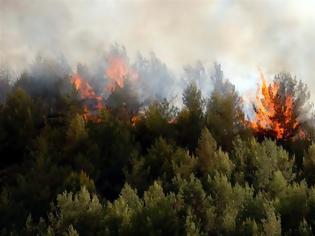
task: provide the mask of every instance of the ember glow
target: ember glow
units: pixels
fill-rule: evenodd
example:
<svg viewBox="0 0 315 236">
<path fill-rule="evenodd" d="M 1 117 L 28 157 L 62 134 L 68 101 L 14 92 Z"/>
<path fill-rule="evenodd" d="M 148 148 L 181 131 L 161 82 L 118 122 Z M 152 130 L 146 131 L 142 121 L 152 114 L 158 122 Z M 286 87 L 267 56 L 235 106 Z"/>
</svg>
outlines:
<svg viewBox="0 0 315 236">
<path fill-rule="evenodd" d="M 261 87 L 257 89 L 256 102 L 254 106 L 255 113 L 255 117 L 251 124 L 252 128 L 256 134 L 266 135 L 280 140 L 284 139 L 288 139 L 297 135 L 303 138 L 304 134 L 300 128 L 300 124 L 298 121 L 294 111 L 295 106 L 293 96 L 286 91 L 281 93 L 280 86 L 276 81 L 268 85 L 262 72 L 260 73 L 261 81 Z"/>
</svg>

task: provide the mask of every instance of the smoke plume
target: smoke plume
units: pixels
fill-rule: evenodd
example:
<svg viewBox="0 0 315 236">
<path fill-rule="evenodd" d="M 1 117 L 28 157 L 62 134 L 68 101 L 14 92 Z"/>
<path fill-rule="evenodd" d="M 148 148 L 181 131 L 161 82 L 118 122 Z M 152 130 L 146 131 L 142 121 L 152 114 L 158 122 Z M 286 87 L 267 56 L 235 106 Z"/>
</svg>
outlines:
<svg viewBox="0 0 315 236">
<path fill-rule="evenodd" d="M 137 67 L 140 75 L 148 80 L 152 79 L 152 83 L 147 82 L 148 91 L 153 94 L 159 92 L 161 96 L 168 95 L 178 86 L 182 85 L 181 79 L 199 68 L 201 72 L 197 80 L 210 78 L 203 73 L 216 61 L 222 64 L 226 76 L 244 93 L 256 86 L 259 75 L 257 67 L 263 68 L 268 77 L 278 72 L 287 71 L 292 73 L 309 85 L 311 91 L 315 93 L 315 86 L 312 82 L 314 76 L 313 63 L 315 59 L 315 49 L 311 46 L 315 39 L 314 23 L 315 19 L 313 12 L 315 5 L 314 1 L 275 1 L 185 0 L 93 0 L 89 1 L 83 0 L 31 0 L 27 1 L 11 0 L 0 0 L 0 64 L 7 64 L 18 73 L 31 65 L 38 54 L 55 57 L 65 57 L 73 71 L 78 63 L 92 67 L 100 67 L 104 54 L 113 43 L 117 42 L 128 50 L 129 62 L 132 67 Z M 207 81 L 200 84 L 208 89 Z"/>
</svg>

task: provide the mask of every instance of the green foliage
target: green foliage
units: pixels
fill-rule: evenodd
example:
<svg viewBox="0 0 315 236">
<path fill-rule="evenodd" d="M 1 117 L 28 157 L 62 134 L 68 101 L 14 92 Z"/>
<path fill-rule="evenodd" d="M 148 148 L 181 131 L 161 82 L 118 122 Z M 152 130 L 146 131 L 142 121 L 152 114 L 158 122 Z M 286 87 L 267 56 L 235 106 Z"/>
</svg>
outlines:
<svg viewBox="0 0 315 236">
<path fill-rule="evenodd" d="M 296 183 L 288 186 L 282 196 L 281 196 L 277 205 L 277 208 L 281 216 L 282 227 L 282 231 L 285 232 L 292 231 L 294 234 L 299 227 L 300 223 L 306 218 L 308 210 L 307 201 L 307 188 L 306 184 L 302 182 L 302 183 L 298 184 Z"/>
<path fill-rule="evenodd" d="M 306 220 L 304 220 L 300 223 L 297 234 L 295 235 L 308 236 L 313 235 L 312 230 L 312 229 L 309 225 Z"/>
<path fill-rule="evenodd" d="M 70 121 L 70 123 L 69 128 L 67 132 L 67 139 L 71 142 L 77 142 L 81 140 L 82 139 L 86 138 L 87 134 L 87 132 L 85 128 L 85 125 L 83 117 L 78 114 Z"/>
<path fill-rule="evenodd" d="M 162 188 L 159 184 L 155 182 L 149 189 L 145 192 L 143 197 L 144 207 L 140 213 L 136 214 L 132 222 L 133 228 L 132 226 L 131 233 L 133 235 L 179 235 L 180 226 L 178 218 L 176 214 L 176 210 L 174 206 L 176 202 L 175 196 L 172 194 L 166 196 Z"/>
<path fill-rule="evenodd" d="M 270 184 L 270 193 L 272 197 L 279 197 L 284 194 L 284 192 L 286 189 L 288 184 L 287 180 L 283 177 L 282 172 L 279 170 L 278 170 L 274 172 L 273 177 Z"/>
<path fill-rule="evenodd" d="M 136 117 L 136 124 L 135 129 L 136 137 L 139 141 L 143 150 L 144 151 L 152 145 L 157 138 L 162 137 L 168 140 L 175 139 L 175 134 L 173 126 L 176 118 L 177 110 L 174 106 L 170 105 L 170 103 L 166 100 L 159 102 L 155 102 L 149 105 L 145 112 L 143 116 Z"/>
<path fill-rule="evenodd" d="M 136 192 L 127 185 L 123 188 L 120 196 L 113 204 L 109 203 L 106 211 L 105 224 L 106 228 L 105 230 L 107 235 L 178 235 L 180 227 L 178 220 L 178 217 L 174 208 L 175 202 L 175 195 L 165 195 L 161 186 L 156 182 L 144 193 L 143 200 L 138 197 Z"/>
<path fill-rule="evenodd" d="M 101 231 L 101 223 L 103 211 L 103 207 L 99 201 L 98 196 L 90 194 L 86 188 L 82 187 L 80 191 L 76 194 L 64 192 L 65 193 L 57 195 L 57 201 L 56 205 L 52 207 L 52 211 L 49 215 L 49 223 L 55 234 L 60 234 L 64 233 L 73 234 L 77 231 L 82 235 L 88 235 L 93 231 L 97 236 Z"/>
<path fill-rule="evenodd" d="M 186 235 L 191 236 L 199 235 L 203 235 L 204 234 L 200 233 L 199 225 L 197 221 L 193 215 L 192 215 L 190 211 L 188 211 L 185 223 L 185 231 Z"/>
<path fill-rule="evenodd" d="M 183 206 L 181 210 L 184 214 L 188 214 L 186 220 L 192 220 L 197 223 L 194 223 L 195 230 L 199 229 L 203 232 L 207 233 L 211 233 L 215 232 L 215 208 L 211 205 L 212 201 L 211 197 L 206 194 L 200 181 L 200 180 L 193 175 L 192 174 L 188 180 L 178 177 L 175 179 L 175 183 L 178 189 L 178 193 L 177 196 L 179 204 Z"/>
<path fill-rule="evenodd" d="M 241 98 L 236 91 L 234 86 L 228 81 L 224 81 L 223 77 L 223 73 L 221 69 L 220 65 L 215 64 L 215 73 L 211 80 L 215 80 L 214 85 L 215 85 L 207 105 L 206 116 L 206 123 L 207 127 L 218 143 L 224 150 L 230 151 L 232 148 L 232 143 L 235 138 L 239 135 L 245 138 L 250 136 L 250 132 L 247 126 L 245 119 L 245 115 L 243 111 L 243 104 Z"/>
<path fill-rule="evenodd" d="M 263 220 L 263 231 L 265 235 L 277 236 L 281 235 L 281 221 L 279 216 L 277 216 L 275 210 L 273 206 L 267 206 L 265 210 L 266 210 L 266 218 L 267 219 Z"/>
<path fill-rule="evenodd" d="M 31 68 L 32 73 L 23 75 L 10 89 L 0 81 L 0 91 L 7 93 L 5 100 L 0 94 L 0 235 L 179 235 L 311 235 L 315 233 L 315 176 L 315 144 L 310 145 L 314 138 L 312 125 L 300 121 L 309 138 L 274 142 L 264 137 L 253 137 L 245 120 L 241 99 L 232 84 L 223 78 L 223 72 L 219 65 L 215 65 L 215 72 L 211 79 L 213 91 L 209 98 L 203 98 L 196 84 L 189 84 L 183 94 L 183 108 L 177 109 L 167 99 L 153 102 L 144 101 L 142 108 L 131 82 L 122 88 L 117 87 L 107 98 L 104 109 L 90 117 L 83 113 L 85 102 L 69 81 L 69 68 L 65 65 L 39 59 Z M 295 94 L 297 106 L 304 109 L 308 99 L 306 87 L 286 74 L 276 77 L 289 92 Z M 93 78 L 86 68 L 81 66 L 77 72 L 88 78 L 94 87 L 98 78 Z"/>
<path fill-rule="evenodd" d="M 28 148 L 36 134 L 35 126 L 37 119 L 35 116 L 35 109 L 34 104 L 32 100 L 28 94 L 23 90 L 18 88 L 10 93 L 7 98 L 4 108 L 0 112 L 0 141 L 1 145 L 0 147 L 1 167 L 5 167 L 8 165 L 14 164 L 17 162 L 21 163 L 29 151 Z M 36 114 L 37 117 L 40 114 Z"/>
<path fill-rule="evenodd" d="M 142 192 L 156 180 L 158 179 L 162 181 L 164 187 L 169 188 L 170 186 L 167 182 L 177 175 L 179 175 L 186 178 L 195 171 L 197 164 L 197 159 L 191 156 L 184 150 L 180 148 L 176 148 L 168 143 L 162 138 L 158 138 L 153 145 L 149 149 L 147 154 L 143 157 L 134 157 L 132 163 L 132 168 L 127 174 L 127 180 L 130 184 L 134 186 Z"/>
<path fill-rule="evenodd" d="M 304 157 L 303 162 L 303 168 L 305 177 L 307 181 L 310 185 L 314 185 L 315 183 L 315 144 L 312 144 L 307 151 Z"/>
<path fill-rule="evenodd" d="M 177 139 L 179 144 L 183 146 L 188 148 L 190 151 L 194 151 L 201 133 L 201 131 L 204 125 L 204 116 L 203 112 L 204 108 L 204 102 L 201 96 L 201 92 L 194 83 L 190 83 L 184 91 L 183 95 L 183 99 L 184 109 L 180 111 L 178 115 L 176 124 L 177 132 Z"/>
<path fill-rule="evenodd" d="M 236 180 L 241 184 L 243 184 L 246 182 L 255 187 L 255 189 L 265 191 L 269 191 L 271 183 L 274 178 L 276 171 L 280 171 L 282 175 L 288 183 L 294 179 L 293 166 L 293 160 L 291 160 L 287 152 L 281 147 L 276 145 L 273 141 L 269 140 L 265 140 L 261 143 L 259 143 L 253 139 L 248 142 L 240 142 L 236 143 L 234 150 L 233 159 L 237 167 L 235 175 Z"/>
<path fill-rule="evenodd" d="M 249 218 L 247 219 L 239 225 L 237 233 L 239 235 L 249 236 L 252 235 L 259 235 L 260 233 L 258 227 L 258 226 L 255 220 Z"/>
<path fill-rule="evenodd" d="M 111 203 L 109 202 L 106 208 L 105 212 L 104 221 L 106 229 L 105 230 L 107 235 L 126 235 L 130 232 L 131 222 L 132 218 L 139 212 L 143 209 L 143 202 L 138 196 L 135 190 L 132 189 L 129 185 L 125 185 L 122 190 L 118 199 Z"/>
<path fill-rule="evenodd" d="M 102 112 L 100 123 L 88 123 L 88 131 L 90 140 L 94 141 L 90 144 L 95 146 L 95 156 L 89 157 L 94 159 L 94 166 L 99 170 L 95 183 L 99 191 L 107 197 L 111 199 L 116 198 L 125 182 L 125 176 L 124 171 L 127 167 L 132 156 L 136 154 L 138 150 L 134 140 L 134 138 L 128 125 L 124 122 L 117 119 L 106 111 Z M 115 186 L 111 184 L 115 182 Z"/>
<path fill-rule="evenodd" d="M 87 176 L 87 174 L 83 171 L 79 172 L 81 173 L 73 172 L 72 171 L 66 179 L 65 178 L 64 186 L 65 186 L 64 188 L 72 192 L 76 192 L 80 190 L 81 186 L 85 186 L 90 192 L 94 192 L 96 190 L 95 187 L 94 181 Z"/>
<path fill-rule="evenodd" d="M 221 173 L 230 176 L 234 167 L 233 163 L 230 160 L 228 154 L 224 152 L 219 148 L 218 148 L 215 140 L 210 133 L 207 128 L 204 128 L 201 134 L 196 152 L 197 158 L 198 168 L 201 174 L 206 176 L 209 173 L 212 177 L 216 172 Z"/>
<path fill-rule="evenodd" d="M 225 175 L 217 175 L 212 178 L 208 178 L 208 186 L 207 188 L 212 197 L 215 206 L 216 212 L 216 221 L 217 231 L 226 234 L 230 234 L 236 230 L 237 230 L 237 219 L 239 212 L 242 208 L 245 202 L 250 200 L 253 196 L 253 190 L 247 186 L 243 188 L 238 185 L 232 186 L 228 179 Z"/>
</svg>

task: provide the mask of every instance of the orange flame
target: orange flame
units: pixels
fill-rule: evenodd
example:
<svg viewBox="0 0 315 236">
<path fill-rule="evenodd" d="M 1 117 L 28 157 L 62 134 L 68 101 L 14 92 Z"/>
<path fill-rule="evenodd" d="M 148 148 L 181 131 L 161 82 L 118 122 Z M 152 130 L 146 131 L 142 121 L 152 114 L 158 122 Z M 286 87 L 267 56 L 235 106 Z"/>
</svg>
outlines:
<svg viewBox="0 0 315 236">
<path fill-rule="evenodd" d="M 107 91 L 112 91 L 116 89 L 117 87 L 121 88 L 125 85 L 125 80 L 128 76 L 128 79 L 133 80 L 139 79 L 138 78 L 138 73 L 128 66 L 126 61 L 124 58 L 120 57 L 110 57 L 108 61 L 109 65 L 105 72 L 106 75 L 109 80 L 109 82 L 107 86 Z"/>
<path fill-rule="evenodd" d="M 106 70 L 106 74 L 109 80 L 109 83 L 107 89 L 111 91 L 114 90 L 118 85 L 121 89 L 124 85 L 124 79 L 126 76 L 128 72 L 127 71 L 127 67 L 123 59 L 119 57 L 113 57 L 109 59 L 109 66 Z"/>
<path fill-rule="evenodd" d="M 84 118 L 87 120 L 91 118 L 92 118 L 91 111 L 89 110 L 95 110 L 100 111 L 103 107 L 102 98 L 101 96 L 97 96 L 94 90 L 89 84 L 86 80 L 85 80 L 78 74 L 73 74 L 71 78 L 71 81 L 74 85 L 77 91 L 79 92 L 81 99 L 94 101 L 92 107 L 92 105 L 88 106 L 88 104 L 84 104 L 83 108 Z"/>
<path fill-rule="evenodd" d="M 253 130 L 257 133 L 267 133 L 271 134 L 277 139 L 286 139 L 292 137 L 296 134 L 298 129 L 299 129 L 300 125 L 295 116 L 294 111 L 294 100 L 291 94 L 285 93 L 284 95 L 284 99 L 282 98 L 279 89 L 281 85 L 275 82 L 268 85 L 266 81 L 262 72 L 260 72 L 260 76 L 262 81 L 261 88 L 257 91 L 255 110 L 256 114 L 255 119 L 251 122 L 251 126 Z"/>
<path fill-rule="evenodd" d="M 81 98 L 92 98 L 96 96 L 94 91 L 92 87 L 91 87 L 87 81 L 83 80 L 79 74 L 74 74 L 71 79 L 72 82 L 77 90 L 79 91 Z"/>
<path fill-rule="evenodd" d="M 136 124 L 140 121 L 141 118 L 139 117 L 141 116 L 136 115 L 132 116 L 130 120 L 131 122 L 131 124 L 133 127 L 137 125 Z"/>
</svg>

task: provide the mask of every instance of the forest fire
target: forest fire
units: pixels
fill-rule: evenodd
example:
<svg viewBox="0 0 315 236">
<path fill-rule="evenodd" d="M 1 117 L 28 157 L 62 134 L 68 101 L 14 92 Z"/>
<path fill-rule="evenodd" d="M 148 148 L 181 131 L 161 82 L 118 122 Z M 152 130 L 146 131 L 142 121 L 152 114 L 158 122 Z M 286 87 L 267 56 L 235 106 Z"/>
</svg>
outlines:
<svg viewBox="0 0 315 236">
<path fill-rule="evenodd" d="M 260 88 L 258 89 L 256 97 L 256 104 L 254 105 L 255 115 L 255 119 L 251 122 L 251 126 L 255 133 L 258 135 L 268 136 L 279 140 L 288 139 L 293 137 L 299 133 L 300 137 L 304 136 L 294 110 L 295 106 L 293 95 L 288 92 L 288 91 L 281 89 L 281 84 L 274 82 L 268 85 L 264 77 L 263 73 L 260 73 L 262 83 Z"/>
<path fill-rule="evenodd" d="M 122 88 L 124 85 L 127 78 L 133 81 L 137 79 L 138 77 L 138 73 L 128 66 L 127 63 L 124 58 L 118 57 L 112 57 L 108 59 L 108 61 L 109 65 L 105 72 L 106 75 L 109 81 L 109 82 L 106 89 L 107 91 L 111 92 L 117 88 L 117 87 Z"/>
<path fill-rule="evenodd" d="M 86 98 L 90 98 L 95 97 L 95 93 L 93 89 L 89 84 L 87 81 L 83 80 L 79 74 L 75 74 L 73 75 L 72 76 L 71 81 L 74 85 L 75 87 L 80 93 L 81 98 L 85 99 Z"/>
<path fill-rule="evenodd" d="M 97 96 L 94 90 L 89 84 L 86 80 L 85 80 L 78 74 L 73 74 L 71 78 L 71 81 L 74 85 L 76 89 L 79 93 L 82 100 L 84 100 L 84 107 L 83 105 L 84 117 L 85 119 L 89 119 L 93 113 L 93 112 L 97 111 L 97 112 L 101 110 L 103 107 L 102 98 L 101 96 Z"/>
<path fill-rule="evenodd" d="M 110 91 L 114 90 L 118 85 L 120 88 L 124 86 L 124 79 L 127 75 L 127 67 L 125 63 L 122 58 L 116 57 L 114 57 L 109 59 L 109 67 L 107 68 L 105 73 L 109 80 L 109 84 L 107 86 L 107 90 Z"/>
<path fill-rule="evenodd" d="M 126 94 L 125 87 L 131 88 L 126 84 L 130 85 L 138 80 L 138 73 L 134 69 L 130 67 L 127 61 L 123 57 L 117 56 L 112 56 L 107 59 L 108 64 L 105 72 L 106 86 L 98 93 L 110 95 L 109 96 L 106 101 L 106 106 L 107 108 L 111 107 L 113 100 L 111 96 L 113 92 L 117 92 L 118 96 L 123 96 L 123 100 L 128 98 L 124 97 Z M 78 73 L 72 75 L 71 80 L 79 94 L 83 102 L 83 106 L 84 116 L 86 119 L 93 120 L 98 116 L 99 112 L 104 106 L 104 99 L 103 95 L 99 96 L 94 89 L 90 84 L 86 78 L 82 77 L 82 75 Z M 123 101 L 124 104 L 128 101 Z M 134 123 L 133 121 L 130 122 Z"/>
<path fill-rule="evenodd" d="M 132 126 L 136 126 L 136 125 L 141 119 L 141 117 L 136 115 L 133 115 L 130 120 Z"/>
</svg>

